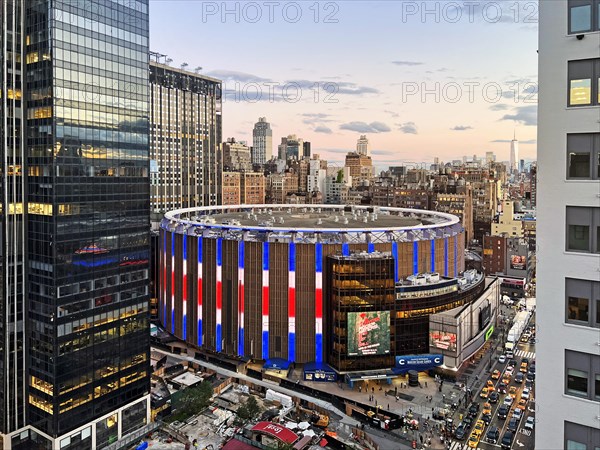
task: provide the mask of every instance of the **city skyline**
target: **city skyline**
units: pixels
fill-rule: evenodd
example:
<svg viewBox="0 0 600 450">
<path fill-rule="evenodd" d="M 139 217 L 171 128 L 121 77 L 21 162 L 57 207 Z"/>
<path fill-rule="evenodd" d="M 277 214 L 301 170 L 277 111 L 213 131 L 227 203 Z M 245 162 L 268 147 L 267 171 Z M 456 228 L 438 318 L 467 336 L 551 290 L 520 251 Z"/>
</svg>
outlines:
<svg viewBox="0 0 600 450">
<path fill-rule="evenodd" d="M 500 160 L 509 160 L 510 142 L 516 130 L 524 160 L 536 159 L 537 11 L 531 2 L 502 2 L 454 11 L 439 4 L 428 13 L 416 2 L 357 2 L 318 3 L 319 9 L 306 3 L 294 17 L 295 7 L 285 2 L 271 11 L 260 2 L 255 9 L 236 3 L 188 2 L 186 17 L 176 16 L 175 2 L 153 2 L 151 18 L 152 49 L 169 55 L 173 68 L 187 62 L 191 67 L 203 66 L 201 73 L 223 80 L 224 135 L 251 142 L 253 125 L 259 117 L 266 116 L 270 121 L 275 142 L 283 136 L 295 134 L 313 143 L 313 152 L 330 161 L 342 161 L 345 153 L 353 149 L 359 135 L 368 134 L 375 164 L 380 167 L 406 160 L 432 161 L 435 156 L 447 161 L 476 153 L 495 152 Z M 216 33 L 220 36 L 198 56 L 193 43 Z M 354 30 L 374 20 L 381 22 L 381 26 L 369 29 L 368 35 Z M 303 95 L 297 102 L 293 102 L 295 91 Z M 165 26 L 176 19 L 180 26 Z M 272 38 L 285 32 L 285 40 Z M 474 68 L 472 58 L 481 61 Z M 470 52 L 460 51 L 467 44 Z M 259 92 L 262 98 L 254 102 Z"/>
</svg>

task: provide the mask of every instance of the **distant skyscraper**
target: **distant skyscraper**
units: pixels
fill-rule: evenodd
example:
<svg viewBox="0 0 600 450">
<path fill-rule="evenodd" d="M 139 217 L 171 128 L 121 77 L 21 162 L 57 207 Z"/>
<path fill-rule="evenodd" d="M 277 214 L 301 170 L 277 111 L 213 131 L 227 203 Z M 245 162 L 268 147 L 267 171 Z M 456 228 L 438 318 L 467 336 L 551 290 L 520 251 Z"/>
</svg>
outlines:
<svg viewBox="0 0 600 450">
<path fill-rule="evenodd" d="M 310 158 L 311 156 L 311 143 L 308 141 L 307 141 L 303 143 L 303 157 L 306 158 Z"/>
<path fill-rule="evenodd" d="M 3 160 L 0 178 L 1 233 L 0 273 L 0 448 L 16 450 L 45 449 L 82 450 L 128 445 L 128 437 L 150 420 L 149 271 L 149 207 L 148 0 L 104 2 L 33 0 L 2 0 L 1 5 L 2 28 L 0 44 L 4 50 L 0 72 L 0 129 Z"/>
<path fill-rule="evenodd" d="M 519 154 L 518 141 L 516 138 L 516 132 L 515 135 L 512 141 L 511 140 L 510 159 L 510 171 L 511 173 L 516 172 L 518 172 Z"/>
<path fill-rule="evenodd" d="M 151 208 L 154 214 L 153 222 L 161 220 L 164 213 L 174 209 L 202 206 L 216 205 L 221 203 L 221 162 L 218 154 L 221 131 L 221 81 L 155 62 L 150 62 L 151 136 Z"/>
<path fill-rule="evenodd" d="M 255 125 L 253 131 L 253 143 L 252 164 L 264 164 L 272 158 L 272 131 L 265 117 L 260 117 L 258 122 Z"/>
<path fill-rule="evenodd" d="M 359 139 L 357 141 L 356 148 L 356 152 L 359 154 L 363 155 L 368 156 L 369 152 L 368 145 L 369 147 L 369 142 L 366 136 L 367 135 L 361 135 Z"/>
<path fill-rule="evenodd" d="M 496 161 L 496 157 L 494 153 L 492 152 L 486 152 L 486 164 L 489 164 Z"/>
</svg>

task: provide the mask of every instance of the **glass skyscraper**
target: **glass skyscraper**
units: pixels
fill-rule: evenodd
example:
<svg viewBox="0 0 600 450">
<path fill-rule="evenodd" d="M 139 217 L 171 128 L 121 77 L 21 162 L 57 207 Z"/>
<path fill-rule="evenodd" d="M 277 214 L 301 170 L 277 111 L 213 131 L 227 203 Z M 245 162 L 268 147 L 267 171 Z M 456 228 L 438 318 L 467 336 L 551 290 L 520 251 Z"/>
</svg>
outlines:
<svg viewBox="0 0 600 450">
<path fill-rule="evenodd" d="M 148 318 L 149 236 L 148 0 L 2 0 L 2 38 L 5 50 L 2 71 L 2 229 L 2 296 L 0 350 L 2 383 L 0 413 L 2 440 L 0 448 L 102 449 L 148 423 L 150 375 Z"/>
</svg>

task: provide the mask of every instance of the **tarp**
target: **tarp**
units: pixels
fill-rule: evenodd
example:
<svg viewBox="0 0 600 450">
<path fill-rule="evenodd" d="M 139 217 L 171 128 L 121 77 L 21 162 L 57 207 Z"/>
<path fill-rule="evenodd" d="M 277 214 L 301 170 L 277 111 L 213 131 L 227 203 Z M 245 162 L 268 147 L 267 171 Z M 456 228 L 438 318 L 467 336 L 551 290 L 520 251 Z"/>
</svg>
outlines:
<svg viewBox="0 0 600 450">
<path fill-rule="evenodd" d="M 263 365 L 263 369 L 268 370 L 288 370 L 291 364 L 291 362 L 282 358 L 271 358 L 266 360 L 265 364 Z"/>
<path fill-rule="evenodd" d="M 256 424 L 251 430 L 267 434 L 276 438 L 286 443 L 291 444 L 298 440 L 298 437 L 295 433 L 283 426 L 270 422 L 263 421 Z"/>
</svg>

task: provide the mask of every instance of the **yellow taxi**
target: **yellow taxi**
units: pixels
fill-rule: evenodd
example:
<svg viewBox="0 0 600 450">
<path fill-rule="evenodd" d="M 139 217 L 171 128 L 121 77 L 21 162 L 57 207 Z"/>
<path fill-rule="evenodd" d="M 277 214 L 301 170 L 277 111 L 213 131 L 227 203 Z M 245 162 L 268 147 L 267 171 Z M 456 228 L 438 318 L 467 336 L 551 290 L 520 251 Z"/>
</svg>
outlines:
<svg viewBox="0 0 600 450">
<path fill-rule="evenodd" d="M 497 369 L 492 372 L 491 378 L 496 380 L 499 379 L 501 374 L 499 370 Z"/>
<path fill-rule="evenodd" d="M 493 381 L 492 380 L 488 380 L 486 386 L 487 387 L 489 392 L 493 391 L 495 390 L 495 386 Z"/>
<path fill-rule="evenodd" d="M 516 407 L 522 410 L 523 412 L 526 408 L 527 400 L 522 398 L 523 399 L 520 399 Z"/>
<path fill-rule="evenodd" d="M 481 419 L 477 421 L 472 432 L 472 434 L 476 434 L 479 436 L 481 436 L 483 434 L 485 426 L 485 422 Z"/>
<path fill-rule="evenodd" d="M 517 394 L 517 390 L 516 386 L 511 386 L 509 389 L 508 395 L 510 395 L 513 399 L 515 398 Z"/>
<path fill-rule="evenodd" d="M 503 376 L 502 381 L 504 383 L 507 385 L 510 384 L 511 376 L 509 374 L 505 373 Z"/>
<path fill-rule="evenodd" d="M 481 398 L 486 398 L 487 400 L 489 393 L 489 389 L 486 387 L 484 387 L 481 392 L 480 395 Z"/>
<path fill-rule="evenodd" d="M 528 363 L 526 362 L 522 362 L 520 368 L 520 372 L 525 373 L 527 373 L 528 369 Z"/>
<path fill-rule="evenodd" d="M 480 435 L 476 434 L 478 433 L 473 432 L 470 436 L 468 442 L 468 447 L 471 448 L 477 448 L 480 440 Z"/>
<path fill-rule="evenodd" d="M 491 412 L 492 408 L 490 403 L 489 402 L 485 402 L 487 403 L 484 403 L 482 413 L 484 415 L 491 414 Z"/>
</svg>

